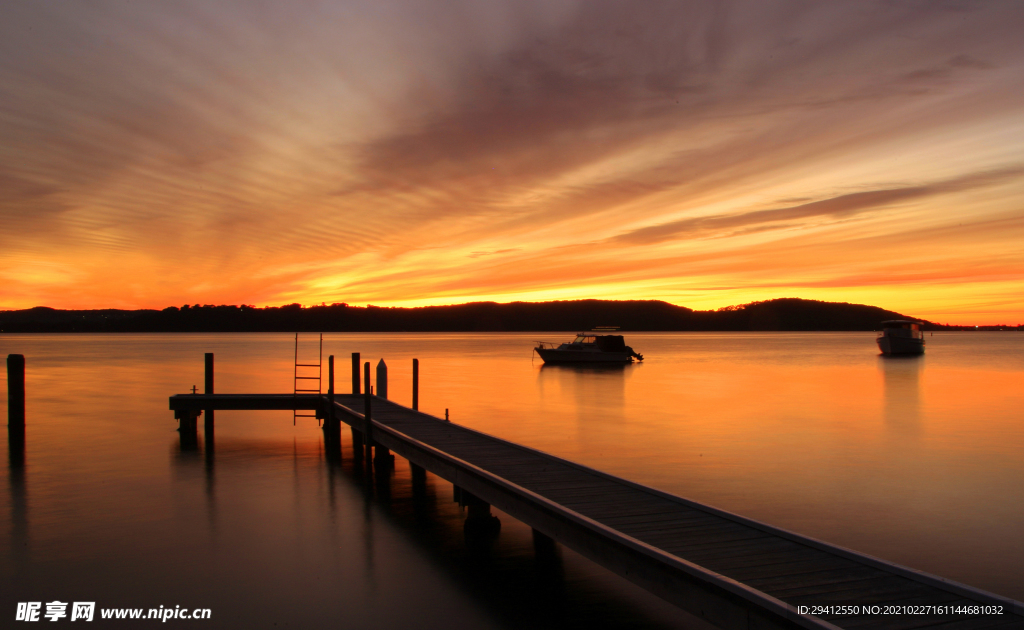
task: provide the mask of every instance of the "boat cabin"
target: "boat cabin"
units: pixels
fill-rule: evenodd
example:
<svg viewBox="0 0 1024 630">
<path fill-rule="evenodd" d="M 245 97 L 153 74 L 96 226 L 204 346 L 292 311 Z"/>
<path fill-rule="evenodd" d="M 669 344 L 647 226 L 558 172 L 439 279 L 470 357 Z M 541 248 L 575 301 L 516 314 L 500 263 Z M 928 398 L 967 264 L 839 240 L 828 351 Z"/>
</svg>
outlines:
<svg viewBox="0 0 1024 630">
<path fill-rule="evenodd" d="M 605 352 L 623 352 L 627 351 L 627 347 L 624 342 L 624 337 L 621 335 L 600 335 L 592 333 L 578 333 L 576 338 L 572 341 L 570 345 L 581 345 L 585 347 L 595 347 L 599 350 Z"/>
<path fill-rule="evenodd" d="M 923 334 L 920 330 L 920 326 L 921 322 L 912 320 L 888 320 L 882 322 L 883 331 L 883 335 L 913 338 L 923 338 Z"/>
</svg>

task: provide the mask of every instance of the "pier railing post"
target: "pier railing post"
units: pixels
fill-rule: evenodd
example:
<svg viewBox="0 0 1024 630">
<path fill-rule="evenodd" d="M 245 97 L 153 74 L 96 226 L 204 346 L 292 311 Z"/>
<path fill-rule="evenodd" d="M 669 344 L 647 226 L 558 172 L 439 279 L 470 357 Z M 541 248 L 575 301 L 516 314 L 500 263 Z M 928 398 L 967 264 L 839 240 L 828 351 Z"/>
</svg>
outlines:
<svg viewBox="0 0 1024 630">
<path fill-rule="evenodd" d="M 354 351 L 351 356 L 352 366 L 352 394 L 357 395 L 361 393 L 360 378 L 360 353 Z"/>
<path fill-rule="evenodd" d="M 418 410 L 419 377 L 419 362 L 417 358 L 412 358 L 412 410 Z"/>
<path fill-rule="evenodd" d="M 328 378 L 328 401 L 330 405 L 330 408 L 327 415 L 329 419 L 333 419 L 334 416 L 333 407 L 335 391 L 334 392 L 335 380 L 335 370 L 334 355 L 329 355 L 328 362 L 329 373 Z"/>
<path fill-rule="evenodd" d="M 376 395 L 381 398 L 388 399 L 388 375 L 387 366 L 383 358 L 381 358 L 376 367 Z"/>
<path fill-rule="evenodd" d="M 334 355 L 329 355 L 328 362 L 328 391 L 327 398 L 328 408 L 325 415 L 325 427 L 328 427 L 333 439 L 340 439 L 340 433 L 339 428 L 335 422 L 335 412 L 334 408 L 335 394 L 335 370 Z"/>
<path fill-rule="evenodd" d="M 382 357 L 376 367 L 376 396 L 384 399 L 388 399 L 388 374 L 387 365 Z M 379 466 L 389 466 L 393 461 L 393 457 L 388 449 L 378 444 L 375 447 L 375 455 L 374 462 Z"/>
<path fill-rule="evenodd" d="M 358 395 L 361 393 L 360 374 L 360 353 L 354 351 L 351 355 L 351 367 L 352 395 Z M 365 442 L 363 432 L 353 424 L 351 430 L 354 454 L 357 458 L 362 456 L 363 448 Z"/>
<path fill-rule="evenodd" d="M 372 457 L 372 449 L 373 445 L 372 432 L 372 405 L 371 400 L 372 396 L 370 392 L 370 363 L 365 361 L 364 368 L 364 426 L 363 437 L 366 456 L 368 460 Z"/>
<path fill-rule="evenodd" d="M 214 394 L 214 353 L 205 353 L 205 367 L 204 394 Z M 214 426 L 214 409 L 207 409 L 204 411 L 205 417 L 204 427 L 207 434 L 212 433 Z"/>
<path fill-rule="evenodd" d="M 25 425 L 25 359 L 23 354 L 9 354 L 7 358 L 8 390 L 8 424 L 9 430 L 23 430 Z"/>
</svg>

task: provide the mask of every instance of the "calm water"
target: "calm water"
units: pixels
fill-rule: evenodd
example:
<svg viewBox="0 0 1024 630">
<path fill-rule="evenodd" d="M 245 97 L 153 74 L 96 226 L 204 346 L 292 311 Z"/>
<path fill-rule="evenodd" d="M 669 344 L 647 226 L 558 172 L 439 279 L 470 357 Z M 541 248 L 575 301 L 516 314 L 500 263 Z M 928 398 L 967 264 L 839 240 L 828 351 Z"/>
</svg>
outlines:
<svg viewBox="0 0 1024 630">
<path fill-rule="evenodd" d="M 529 528 L 500 513 L 502 534 L 490 548 L 467 548 L 450 484 L 430 476 L 428 500 L 413 499 L 407 463 L 399 458 L 391 476 L 370 481 L 353 464 L 347 430 L 341 466 L 325 461 L 317 420 L 300 418 L 293 427 L 291 412 L 218 412 L 215 443 L 182 450 L 166 397 L 203 384 L 203 352 L 215 352 L 218 392 L 291 392 L 294 339 L 292 335 L 147 335 L 0 335 L 0 355 L 27 355 L 28 428 L 24 465 L 0 470 L 0 618 L 12 620 L 16 601 L 96 601 L 98 606 L 212 608 L 210 627 L 313 627 L 329 624 L 358 628 L 678 627 L 692 624 L 688 617 L 567 550 L 557 562 L 535 560 Z M 563 334 L 334 334 L 325 336 L 323 353 L 339 356 L 339 392 L 348 390 L 349 353 L 389 364 L 391 399 L 410 404 L 411 357 L 421 361 L 421 409 L 465 425 L 755 519 L 1021 600 L 1024 594 L 1024 333 L 936 333 L 924 358 L 886 359 L 878 356 L 871 333 L 710 333 L 632 334 L 626 338 L 648 361 L 614 370 L 544 366 L 530 356 L 534 339 L 562 340 Z M 302 345 L 300 354 L 315 359 L 316 345 Z"/>
</svg>

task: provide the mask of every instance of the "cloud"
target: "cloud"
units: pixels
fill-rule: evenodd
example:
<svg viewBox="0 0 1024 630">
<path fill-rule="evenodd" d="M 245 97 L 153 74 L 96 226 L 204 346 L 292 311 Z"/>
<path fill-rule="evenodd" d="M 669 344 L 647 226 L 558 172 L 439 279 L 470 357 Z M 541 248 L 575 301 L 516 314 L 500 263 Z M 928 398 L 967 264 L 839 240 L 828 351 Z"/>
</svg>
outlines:
<svg viewBox="0 0 1024 630">
<path fill-rule="evenodd" d="M 1021 167 L 972 174 L 926 185 L 891 188 L 850 193 L 799 205 L 727 215 L 715 215 L 680 220 L 633 230 L 613 237 L 608 241 L 636 245 L 645 245 L 674 239 L 718 233 L 723 231 L 785 229 L 791 228 L 793 221 L 816 218 L 843 219 L 896 204 L 956 192 L 997 185 L 1021 177 L 1024 171 Z"/>
<path fill-rule="evenodd" d="M 1018 31 L 1024 8 L 1019 2 L 914 2 L 808 3 L 745 1 L 476 0 L 339 3 L 299 0 L 286 7 L 240 1 L 159 3 L 98 0 L 85 4 L 5 3 L 0 9 L 0 264 L 22 274 L 0 289 L 0 301 L 80 305 L 308 301 L 374 302 L 591 290 L 598 294 L 614 283 L 642 292 L 675 284 L 725 288 L 776 280 L 749 276 L 746 251 L 765 239 L 781 241 L 773 255 L 796 264 L 818 237 L 818 255 L 835 242 L 871 244 L 854 238 L 905 209 L 936 202 L 927 220 L 941 223 L 1019 208 L 1018 172 L 997 170 L 1018 160 L 1024 127 L 1024 98 L 1016 87 L 1024 55 Z M 90 279 L 70 291 L 42 268 L 78 269 Z M 854 277 L 862 264 L 851 254 L 833 277 Z M 800 236 L 808 224 L 825 227 L 807 243 Z M 971 246 L 982 252 L 992 235 L 977 233 Z"/>
</svg>

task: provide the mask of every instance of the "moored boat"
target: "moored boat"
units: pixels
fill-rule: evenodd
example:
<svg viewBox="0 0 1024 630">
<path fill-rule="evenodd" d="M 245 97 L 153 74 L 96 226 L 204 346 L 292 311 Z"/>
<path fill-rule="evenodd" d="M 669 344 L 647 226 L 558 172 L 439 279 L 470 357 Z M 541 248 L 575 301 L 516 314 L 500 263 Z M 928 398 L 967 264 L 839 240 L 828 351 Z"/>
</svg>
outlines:
<svg viewBox="0 0 1024 630">
<path fill-rule="evenodd" d="M 626 345 L 622 335 L 611 335 L 594 332 L 580 332 L 573 341 L 558 345 L 547 342 L 539 342 L 535 350 L 546 363 L 628 363 L 634 360 L 643 361 L 643 356 Z"/>
<path fill-rule="evenodd" d="M 921 322 L 910 320 L 888 320 L 882 322 L 883 330 L 876 340 L 881 352 L 886 355 L 919 355 L 924 353 L 925 343 L 923 333 L 920 329 Z"/>
</svg>

